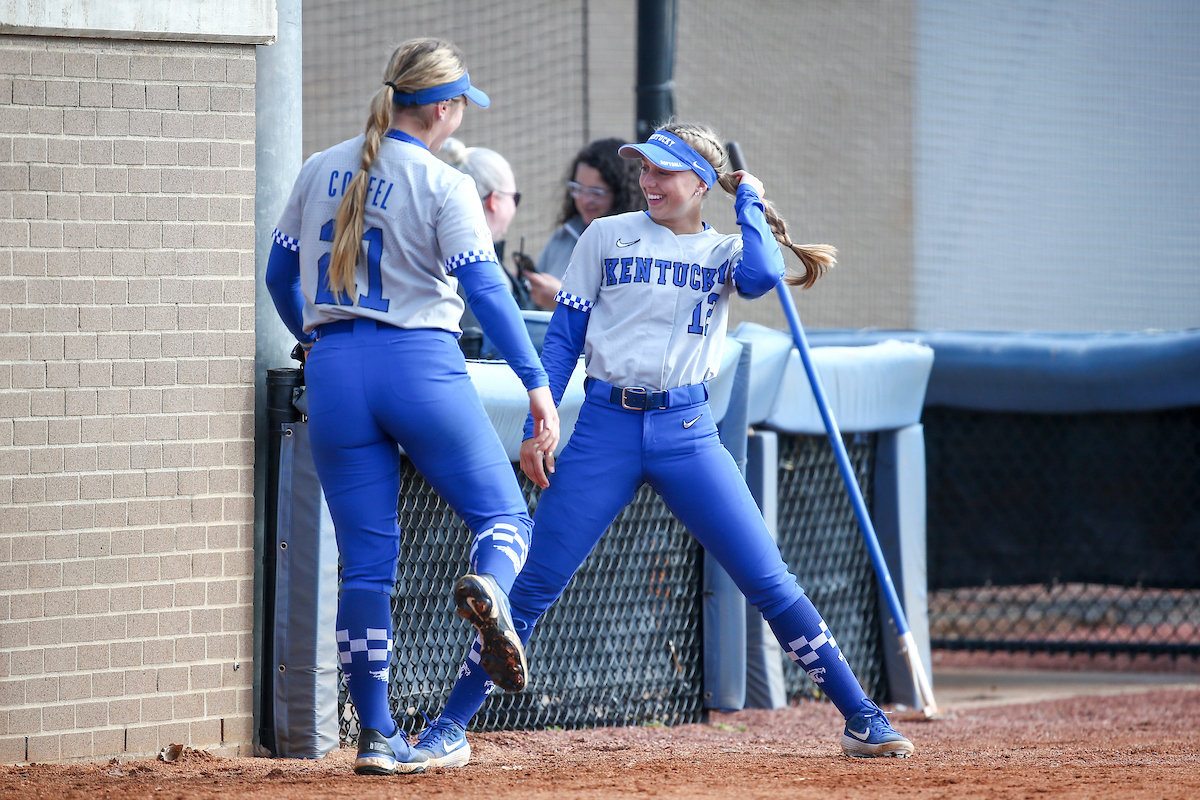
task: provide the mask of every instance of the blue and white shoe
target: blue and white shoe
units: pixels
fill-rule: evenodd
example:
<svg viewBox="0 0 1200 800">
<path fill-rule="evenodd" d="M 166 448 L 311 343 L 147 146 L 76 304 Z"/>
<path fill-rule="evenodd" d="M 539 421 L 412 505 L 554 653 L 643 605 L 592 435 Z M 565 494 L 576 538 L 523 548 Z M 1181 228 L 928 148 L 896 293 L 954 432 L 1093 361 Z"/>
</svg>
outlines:
<svg viewBox="0 0 1200 800">
<path fill-rule="evenodd" d="M 470 758 L 471 749 L 464 728 L 452 720 L 444 720 L 439 717 L 419 734 L 415 750 L 427 758 L 427 764 L 431 767 L 457 767 L 466 765 Z"/>
<path fill-rule="evenodd" d="M 519 692 L 525 688 L 527 677 L 527 664 L 524 649 L 513 625 L 508 598 L 490 574 L 466 574 L 457 580 L 454 590 L 457 613 L 477 628 L 482 640 L 480 663 L 496 686 L 507 692 Z"/>
<path fill-rule="evenodd" d="M 417 773 L 424 772 L 428 765 L 426 756 L 416 751 L 409 745 L 406 732 L 397 726 L 396 731 L 392 736 L 386 737 L 376 729 L 364 728 L 359 733 L 357 755 L 354 766 L 354 773 L 362 775 L 388 775 Z"/>
<path fill-rule="evenodd" d="M 911 742 L 892 728 L 884 712 L 872 703 L 847 720 L 841 740 L 842 751 L 848 756 L 864 758 L 877 757 L 893 757 L 906 758 L 912 755 L 915 749 Z"/>
</svg>

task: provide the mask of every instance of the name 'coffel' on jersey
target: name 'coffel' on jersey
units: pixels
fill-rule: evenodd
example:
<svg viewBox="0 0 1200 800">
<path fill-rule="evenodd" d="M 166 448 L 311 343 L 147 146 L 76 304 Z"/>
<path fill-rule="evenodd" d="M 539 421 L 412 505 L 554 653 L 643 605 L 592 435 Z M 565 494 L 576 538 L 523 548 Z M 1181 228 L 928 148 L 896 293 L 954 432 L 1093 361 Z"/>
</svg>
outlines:
<svg viewBox="0 0 1200 800">
<path fill-rule="evenodd" d="M 707 226 L 700 233 L 677 235 L 651 219 L 646 212 L 640 211 L 596 219 L 580 236 L 556 301 L 590 313 L 584 352 L 587 376 L 614 384 L 659 390 L 700 383 L 714 377 L 720 368 L 728 316 L 728 297 L 736 290 L 735 279 L 742 255 L 742 237 L 737 234 L 722 234 Z"/>
<path fill-rule="evenodd" d="M 356 269 L 357 297 L 331 292 L 327 277 L 338 207 L 359 165 L 364 135 L 348 140 L 310 157 L 302 168 L 276 230 L 274 240 L 300 254 L 301 288 L 306 299 L 303 326 L 307 332 L 320 324 L 363 316 L 401 328 L 436 328 L 458 333 L 463 307 L 453 270 L 469 262 L 498 260 L 473 179 L 450 166 L 399 131 L 391 130 L 381 139 L 379 151 L 371 167 L 364 213 L 362 253 Z"/>
</svg>

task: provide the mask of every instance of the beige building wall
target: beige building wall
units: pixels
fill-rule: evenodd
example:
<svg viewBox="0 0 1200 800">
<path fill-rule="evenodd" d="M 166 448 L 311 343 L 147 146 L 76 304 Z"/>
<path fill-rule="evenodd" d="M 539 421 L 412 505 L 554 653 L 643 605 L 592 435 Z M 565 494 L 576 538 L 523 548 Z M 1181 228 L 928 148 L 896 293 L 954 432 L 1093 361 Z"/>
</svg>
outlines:
<svg viewBox="0 0 1200 800">
<path fill-rule="evenodd" d="M 255 51 L 251 45 L 0 35 L 0 763 L 146 756 L 173 742 L 226 754 L 247 753 L 252 742 L 254 233 L 255 151 Z"/>
<path fill-rule="evenodd" d="M 724 137 L 741 141 L 750 164 L 799 241 L 831 243 L 840 249 L 840 265 L 811 291 L 793 293 L 807 327 L 910 327 L 913 313 L 912 82 L 913 0 L 849 0 L 835 4 L 816 0 L 679 0 L 675 57 L 676 116 L 713 125 Z M 635 136 L 637 0 L 446 0 L 442 2 L 367 0 L 349 5 L 337 0 L 304 0 L 304 155 L 362 132 L 368 99 L 377 89 L 389 53 L 404 39 L 420 35 L 447 37 L 464 49 L 472 79 L 494 99 L 491 109 L 469 108 L 458 136 L 468 144 L 495 148 L 511 162 L 524 197 L 507 237 L 510 250 L 525 236 L 527 250 L 535 255 L 550 234 L 563 198 L 565 170 L 581 145 L 600 136 Z M 779 302 L 771 295 L 753 303 L 736 299 L 731 309 L 731 328 L 746 319 L 785 329 Z M 734 229 L 732 203 L 718 192 L 709 201 L 708 220 L 721 231 Z"/>
</svg>

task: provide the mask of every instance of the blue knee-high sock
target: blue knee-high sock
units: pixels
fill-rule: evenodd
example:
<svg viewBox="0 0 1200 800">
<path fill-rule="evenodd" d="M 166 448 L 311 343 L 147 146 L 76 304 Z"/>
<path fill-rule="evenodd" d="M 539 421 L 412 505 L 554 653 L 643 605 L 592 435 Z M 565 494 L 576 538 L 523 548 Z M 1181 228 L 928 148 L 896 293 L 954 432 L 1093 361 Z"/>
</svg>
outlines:
<svg viewBox="0 0 1200 800">
<path fill-rule="evenodd" d="M 870 703 L 821 616 L 806 594 L 778 616 L 768 621 L 770 626 L 789 657 L 805 670 L 809 676 L 831 700 L 844 717 L 848 718 Z"/>
<path fill-rule="evenodd" d="M 497 688 L 480 664 L 481 639 L 477 635 L 465 661 L 460 668 L 456 682 L 439 717 L 453 721 L 465 728 L 481 707 L 488 696 Z M 523 644 L 527 644 L 534 627 L 525 624 L 518 620 L 514 620 L 514 625 Z"/>
<path fill-rule="evenodd" d="M 493 519 L 485 529 L 477 533 L 471 548 L 469 559 L 472 571 L 477 574 L 490 574 L 495 578 L 500 587 L 506 594 L 510 592 L 517 575 L 525 563 L 531 538 L 532 522 L 527 518 L 506 516 Z"/>
<path fill-rule="evenodd" d="M 344 589 L 339 600 L 336 637 L 342 669 L 345 675 L 350 696 L 359 718 L 361 728 L 373 728 L 388 737 L 395 732 L 395 723 L 391 714 L 388 697 L 388 684 L 392 637 L 392 621 L 390 596 L 384 593 L 366 590 Z"/>
</svg>

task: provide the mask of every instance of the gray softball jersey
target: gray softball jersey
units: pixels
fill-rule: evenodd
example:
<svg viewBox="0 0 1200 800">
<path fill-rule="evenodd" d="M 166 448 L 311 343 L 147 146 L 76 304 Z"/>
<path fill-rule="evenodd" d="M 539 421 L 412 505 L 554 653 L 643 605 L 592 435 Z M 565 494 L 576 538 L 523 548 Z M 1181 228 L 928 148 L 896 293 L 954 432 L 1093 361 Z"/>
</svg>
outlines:
<svg viewBox="0 0 1200 800">
<path fill-rule="evenodd" d="M 310 331 L 319 324 L 358 317 L 370 318 L 402 328 L 436 328 L 458 333 L 464 303 L 456 292 L 455 268 L 473 261 L 497 261 L 474 181 L 394 130 L 382 139 L 371 169 L 364 214 L 364 233 L 356 276 L 357 296 L 336 295 L 328 289 L 327 275 L 337 209 L 359 165 L 364 134 L 309 157 L 302 169 L 274 233 L 275 241 L 299 253 L 302 291 L 305 297 L 304 330 Z"/>
<path fill-rule="evenodd" d="M 556 301 L 590 313 L 584 349 L 587 376 L 619 386 L 640 386 L 657 391 L 703 382 L 715 376 L 720 367 L 727 324 L 729 295 L 735 291 L 733 273 L 742 255 L 741 234 L 721 234 L 709 227 L 697 234 L 677 235 L 652 220 L 645 211 L 638 211 L 597 219 L 583 232 L 573 252 Z"/>
</svg>

